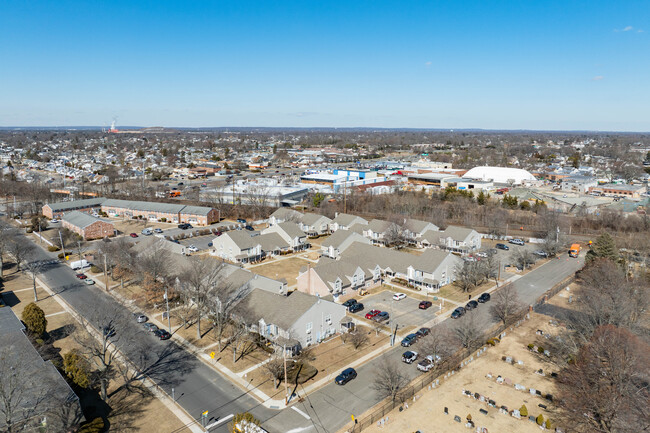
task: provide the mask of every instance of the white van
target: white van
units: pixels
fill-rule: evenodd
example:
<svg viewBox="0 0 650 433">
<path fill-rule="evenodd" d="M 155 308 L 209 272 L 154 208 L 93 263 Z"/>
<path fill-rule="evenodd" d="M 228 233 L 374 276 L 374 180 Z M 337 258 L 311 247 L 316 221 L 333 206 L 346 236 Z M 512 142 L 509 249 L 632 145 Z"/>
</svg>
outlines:
<svg viewBox="0 0 650 433">
<path fill-rule="evenodd" d="M 153 234 L 153 232 L 150 228 L 146 228 L 141 231 L 142 236 L 143 235 L 148 236 Z"/>
<path fill-rule="evenodd" d="M 70 267 L 74 270 L 77 270 L 91 266 L 90 265 L 90 264 L 87 260 L 83 259 L 85 260 L 74 261 L 70 263 Z"/>
</svg>

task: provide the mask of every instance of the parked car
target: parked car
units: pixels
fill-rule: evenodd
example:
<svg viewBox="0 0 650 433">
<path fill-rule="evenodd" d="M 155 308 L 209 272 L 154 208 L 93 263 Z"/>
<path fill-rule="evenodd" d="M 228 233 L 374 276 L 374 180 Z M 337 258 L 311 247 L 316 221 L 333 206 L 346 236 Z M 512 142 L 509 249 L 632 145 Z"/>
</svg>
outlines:
<svg viewBox="0 0 650 433">
<path fill-rule="evenodd" d="M 418 353 L 414 351 L 407 351 L 403 353 L 402 357 L 402 361 L 408 364 L 410 364 L 414 362 L 417 358 L 418 357 Z"/>
<path fill-rule="evenodd" d="M 188 247 L 188 251 L 193 252 L 197 252 L 199 251 L 197 247 L 193 245 L 191 245 Z"/>
<path fill-rule="evenodd" d="M 365 314 L 365 318 L 368 319 L 372 319 L 382 311 L 374 309 Z"/>
<path fill-rule="evenodd" d="M 543 258 L 547 258 L 548 256 L 548 255 L 545 251 L 541 250 L 538 250 L 533 253 L 538 256 Z"/>
<path fill-rule="evenodd" d="M 160 339 L 161 340 L 166 340 L 170 338 L 171 336 L 171 334 L 167 331 L 163 329 L 159 329 L 155 331 L 154 330 L 154 335 Z"/>
<path fill-rule="evenodd" d="M 139 323 L 144 323 L 148 321 L 148 317 L 147 316 L 143 314 L 140 314 L 136 316 L 136 321 Z"/>
<path fill-rule="evenodd" d="M 524 241 L 520 239 L 511 239 L 510 238 L 509 243 L 516 245 L 522 246 L 525 245 Z"/>
<path fill-rule="evenodd" d="M 102 330 L 103 334 L 106 338 L 109 338 L 115 336 L 116 332 L 113 326 L 111 325 L 106 325 L 108 326 L 104 326 Z"/>
<path fill-rule="evenodd" d="M 468 311 L 478 307 L 478 303 L 476 300 L 472 300 L 468 302 L 464 308 Z"/>
<path fill-rule="evenodd" d="M 85 279 L 85 284 L 89 285 L 93 285 L 95 284 L 94 280 L 90 279 Z"/>
<path fill-rule="evenodd" d="M 55 218 L 50 221 L 52 223 L 58 223 L 59 221 L 59 220 Z"/>
<path fill-rule="evenodd" d="M 352 368 L 348 368 L 344 370 L 343 370 L 340 375 L 336 376 L 335 383 L 339 385 L 344 385 L 350 381 L 357 377 L 357 372 Z"/>
<path fill-rule="evenodd" d="M 498 243 L 494 246 L 498 249 L 505 250 L 509 250 L 509 247 L 507 245 L 500 243 Z"/>
<path fill-rule="evenodd" d="M 452 312 L 451 317 L 451 318 L 455 319 L 459 318 L 465 314 L 465 309 L 462 307 L 458 307 Z"/>
<path fill-rule="evenodd" d="M 163 230 L 159 228 L 155 228 L 154 231 L 156 233 L 163 233 Z"/>
<path fill-rule="evenodd" d="M 147 322 L 148 323 L 144 323 L 144 328 L 150 332 L 154 332 L 158 330 L 159 329 L 155 324 Z"/>
<path fill-rule="evenodd" d="M 355 303 L 348 307 L 348 311 L 351 313 L 355 313 L 363 310 L 364 306 L 362 303 Z"/>
<path fill-rule="evenodd" d="M 406 347 L 408 347 L 412 345 L 417 339 L 418 338 L 416 334 L 410 334 L 403 338 L 403 339 L 401 342 L 401 346 Z"/>
<path fill-rule="evenodd" d="M 427 335 L 430 333 L 430 328 L 425 327 L 421 327 L 416 333 L 418 339 Z"/>
<path fill-rule="evenodd" d="M 177 225 L 178 228 L 184 230 L 189 229 L 194 227 L 191 224 L 187 223 L 182 223 Z"/>
<path fill-rule="evenodd" d="M 222 235 L 224 233 L 220 231 L 217 231 L 215 234 L 216 237 L 218 237 Z"/>
<path fill-rule="evenodd" d="M 487 251 L 488 256 L 494 256 L 498 252 L 496 248 L 492 248 Z"/>
<path fill-rule="evenodd" d="M 488 258 L 488 253 L 484 252 L 477 252 L 476 255 L 477 256 L 481 258 Z"/>
<path fill-rule="evenodd" d="M 146 228 L 141 231 L 141 233 L 142 235 L 149 236 L 153 234 L 153 233 L 152 229 L 148 228 Z"/>
<path fill-rule="evenodd" d="M 83 280 L 87 278 L 88 277 L 84 274 L 82 273 L 78 273 L 74 275 L 78 278 L 78 279 Z"/>
<path fill-rule="evenodd" d="M 395 293 L 393 296 L 393 300 L 397 300 L 398 301 L 402 299 L 406 298 L 406 294 L 402 293 Z"/>
<path fill-rule="evenodd" d="M 479 296 L 478 301 L 480 303 L 485 303 L 489 301 L 491 297 L 489 293 L 484 293 Z"/>
<path fill-rule="evenodd" d="M 213 245 L 213 242 L 208 242 L 207 246 L 210 247 L 214 246 Z"/>
<path fill-rule="evenodd" d="M 357 300 L 353 298 L 346 300 L 342 305 L 347 308 L 356 303 L 357 303 Z"/>
<path fill-rule="evenodd" d="M 379 322 L 383 322 L 389 320 L 389 313 L 387 312 L 382 311 L 374 317 L 373 316 L 373 320 Z"/>
<path fill-rule="evenodd" d="M 440 362 L 441 360 L 440 356 L 436 355 L 435 356 L 431 355 L 427 355 L 423 360 L 419 362 L 417 366 L 418 370 L 426 372 L 430 370 L 434 367 L 436 363 Z"/>
<path fill-rule="evenodd" d="M 427 309 L 432 306 L 432 302 L 428 301 L 421 301 L 419 304 L 419 309 Z"/>
<path fill-rule="evenodd" d="M 245 228 L 245 230 L 252 231 L 254 231 L 254 229 L 251 225 L 247 225 L 243 228 Z"/>
<path fill-rule="evenodd" d="M 137 238 L 139 236 L 135 233 L 130 233 L 130 234 L 129 236 L 133 238 Z"/>
<path fill-rule="evenodd" d="M 239 223 L 244 224 L 248 223 L 247 222 L 247 220 L 242 218 L 238 218 L 236 221 Z"/>
</svg>

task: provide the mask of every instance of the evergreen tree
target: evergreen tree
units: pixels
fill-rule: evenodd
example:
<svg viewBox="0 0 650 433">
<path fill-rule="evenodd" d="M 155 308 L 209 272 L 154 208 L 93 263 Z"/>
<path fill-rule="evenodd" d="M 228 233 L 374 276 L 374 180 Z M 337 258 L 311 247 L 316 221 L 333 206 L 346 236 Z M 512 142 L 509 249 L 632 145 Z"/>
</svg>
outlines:
<svg viewBox="0 0 650 433">
<path fill-rule="evenodd" d="M 605 232 L 597 238 L 594 246 L 593 250 L 596 256 L 600 258 L 605 258 L 613 261 L 617 261 L 619 257 L 618 250 L 612 237 L 609 233 Z"/>
<path fill-rule="evenodd" d="M 26 306 L 22 313 L 22 320 L 29 331 L 37 336 L 41 336 L 46 330 L 47 324 L 47 320 L 43 311 L 39 306 L 32 302 Z"/>
</svg>

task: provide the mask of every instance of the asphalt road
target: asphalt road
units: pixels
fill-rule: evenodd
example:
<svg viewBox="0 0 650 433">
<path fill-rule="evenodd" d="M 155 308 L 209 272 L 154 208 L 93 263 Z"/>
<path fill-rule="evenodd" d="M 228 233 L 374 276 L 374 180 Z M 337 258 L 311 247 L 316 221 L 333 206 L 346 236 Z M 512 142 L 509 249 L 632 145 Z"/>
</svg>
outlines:
<svg viewBox="0 0 650 433">
<path fill-rule="evenodd" d="M 154 375 L 154 379 L 170 394 L 173 385 L 178 403 L 195 419 L 199 419 L 201 412 L 209 410 L 209 423 L 234 413 L 249 411 L 262 421 L 265 428 L 272 433 L 335 432 L 350 420 L 350 415 L 358 416 L 380 401 L 372 387 L 374 372 L 385 357 L 398 362 L 404 349 L 399 345 L 385 354 L 359 368 L 357 378 L 344 386 L 330 384 L 311 394 L 303 402 L 296 405 L 306 416 L 291 408 L 280 411 L 265 408 L 260 403 L 211 369 L 187 354 L 171 341 L 158 341 L 152 335 L 139 331 L 134 338 L 138 340 L 128 347 L 144 347 L 150 350 L 154 364 L 171 351 L 177 357 L 174 363 L 162 363 L 170 367 L 165 371 Z M 53 264 L 43 271 L 41 279 L 82 316 L 90 319 L 97 310 L 123 309 L 125 315 L 131 315 L 127 310 L 96 286 L 87 286 L 74 277 L 74 271 L 62 264 Z M 554 285 L 577 270 L 583 262 L 563 256 L 552 260 L 514 282 L 522 302 L 531 303 Z M 480 320 L 490 321 L 487 307 L 481 306 L 474 312 Z M 51 260 L 55 255 L 38 248 L 38 260 Z M 412 378 L 419 374 L 414 365 L 400 364 Z M 437 326 L 449 326 L 453 319 L 449 319 Z M 227 431 L 226 423 L 213 431 Z M 132 355 L 126 347 L 126 356 Z M 140 326 L 131 318 L 134 326 Z"/>
</svg>

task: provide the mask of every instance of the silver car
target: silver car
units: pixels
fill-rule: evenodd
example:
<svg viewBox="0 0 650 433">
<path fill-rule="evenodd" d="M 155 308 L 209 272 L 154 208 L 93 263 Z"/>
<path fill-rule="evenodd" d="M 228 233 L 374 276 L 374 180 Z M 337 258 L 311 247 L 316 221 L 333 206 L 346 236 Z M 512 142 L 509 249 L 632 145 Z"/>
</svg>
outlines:
<svg viewBox="0 0 650 433">
<path fill-rule="evenodd" d="M 144 323 L 148 321 L 148 317 L 147 316 L 143 314 L 138 314 L 140 315 L 137 315 L 136 319 L 138 323 Z"/>
</svg>

